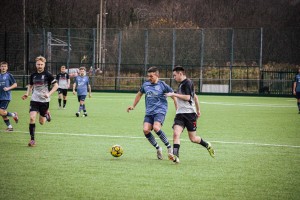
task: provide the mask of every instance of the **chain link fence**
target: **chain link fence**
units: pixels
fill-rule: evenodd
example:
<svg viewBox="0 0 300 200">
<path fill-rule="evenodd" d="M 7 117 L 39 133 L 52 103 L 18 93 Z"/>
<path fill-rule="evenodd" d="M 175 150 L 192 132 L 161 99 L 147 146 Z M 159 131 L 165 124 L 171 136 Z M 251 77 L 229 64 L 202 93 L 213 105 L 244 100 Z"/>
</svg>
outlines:
<svg viewBox="0 0 300 200">
<path fill-rule="evenodd" d="M 160 68 L 160 77 L 176 88 L 176 84 L 172 79 L 172 69 L 177 65 L 183 66 L 187 69 L 188 77 L 194 80 L 197 92 L 233 93 L 270 94 L 282 94 L 287 95 L 291 94 L 292 80 L 290 75 L 279 78 L 275 75 L 267 78 L 265 74 L 268 69 L 272 73 L 291 73 L 296 72 L 296 68 L 300 61 L 299 53 L 300 49 L 300 29 L 295 28 L 280 30 L 268 28 L 258 28 L 236 29 L 229 28 L 215 29 L 130 29 L 103 29 L 101 41 L 99 35 L 99 30 L 95 29 L 35 29 L 29 30 L 26 39 L 26 64 L 21 63 L 24 59 L 23 35 L 8 33 L 0 33 L 0 45 L 4 48 L 0 50 L 1 59 L 9 62 L 12 73 L 18 75 L 29 75 L 35 69 L 34 62 L 35 57 L 42 55 L 47 58 L 47 68 L 54 74 L 58 73 L 61 65 L 66 65 L 68 69 L 76 69 L 80 66 L 86 66 L 91 77 L 93 89 L 99 90 L 136 91 L 144 80 L 147 68 L 154 65 Z M 275 72 L 270 66 L 269 62 L 284 63 L 286 67 Z M 283 89 L 272 90 L 270 81 L 284 85 Z M 20 81 L 27 80 L 21 76 Z"/>
</svg>

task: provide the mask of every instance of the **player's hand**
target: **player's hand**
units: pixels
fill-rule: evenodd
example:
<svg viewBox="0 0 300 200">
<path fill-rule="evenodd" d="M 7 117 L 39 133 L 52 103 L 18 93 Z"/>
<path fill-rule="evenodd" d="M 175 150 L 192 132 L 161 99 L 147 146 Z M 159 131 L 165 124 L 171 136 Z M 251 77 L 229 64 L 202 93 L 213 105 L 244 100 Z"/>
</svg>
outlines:
<svg viewBox="0 0 300 200">
<path fill-rule="evenodd" d="M 198 119 L 201 115 L 201 112 L 199 111 L 197 111 L 197 117 Z"/>
<path fill-rule="evenodd" d="M 133 106 L 129 106 L 127 109 L 127 112 L 131 111 L 129 110 L 134 110 L 134 107 Z"/>
<path fill-rule="evenodd" d="M 174 96 L 174 93 L 172 92 L 168 93 L 165 93 L 165 96 L 170 97 Z"/>
<path fill-rule="evenodd" d="M 49 98 L 50 97 L 49 93 L 45 93 L 44 96 L 45 98 Z"/>
<path fill-rule="evenodd" d="M 3 89 L 4 91 L 8 91 L 10 90 L 6 87 L 4 87 Z"/>
<path fill-rule="evenodd" d="M 27 99 L 28 95 L 26 94 L 25 94 L 21 97 L 22 99 L 23 100 Z"/>
</svg>

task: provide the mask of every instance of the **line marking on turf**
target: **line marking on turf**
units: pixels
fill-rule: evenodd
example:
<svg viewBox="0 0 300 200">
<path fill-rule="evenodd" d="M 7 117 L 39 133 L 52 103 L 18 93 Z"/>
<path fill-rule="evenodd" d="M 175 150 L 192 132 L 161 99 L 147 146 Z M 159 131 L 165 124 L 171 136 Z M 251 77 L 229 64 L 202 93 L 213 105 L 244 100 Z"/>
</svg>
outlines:
<svg viewBox="0 0 300 200">
<path fill-rule="evenodd" d="M 59 133 L 49 132 L 35 132 L 39 134 L 52 135 L 64 135 L 73 136 L 92 137 L 98 137 L 115 138 L 119 138 L 138 139 L 145 139 L 145 137 L 135 136 L 127 136 L 109 135 L 99 135 L 93 134 L 77 133 L 65 133 L 57 132 Z M 210 141 L 214 143 L 227 144 L 248 145 L 261 146 L 279 147 L 296 148 L 300 148 L 300 146 L 294 145 L 276 144 L 259 143 L 245 142 L 235 142 L 217 141 Z M 15 131 L 14 132 L 23 133 L 27 133 L 29 132 L 19 131 Z M 189 141 L 191 140 L 181 139 L 181 141 Z"/>
<path fill-rule="evenodd" d="M 210 104 L 214 105 L 231 106 L 239 106 L 256 107 L 264 107 L 281 108 L 293 108 L 296 107 L 291 105 L 277 104 L 262 104 L 256 103 L 258 104 L 248 103 L 234 103 L 218 102 L 204 102 L 200 101 L 201 104 Z"/>
</svg>

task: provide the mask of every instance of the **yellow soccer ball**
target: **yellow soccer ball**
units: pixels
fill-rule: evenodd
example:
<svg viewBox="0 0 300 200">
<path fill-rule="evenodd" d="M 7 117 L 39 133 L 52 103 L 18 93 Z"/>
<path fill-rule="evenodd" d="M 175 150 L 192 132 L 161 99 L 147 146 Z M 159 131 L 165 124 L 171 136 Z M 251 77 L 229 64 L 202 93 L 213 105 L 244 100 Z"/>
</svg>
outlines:
<svg viewBox="0 0 300 200">
<path fill-rule="evenodd" d="M 122 147 L 121 146 L 116 144 L 117 145 L 113 145 L 110 149 L 110 151 L 111 155 L 115 157 L 119 157 L 123 155 L 123 151 L 124 152 Z"/>
</svg>

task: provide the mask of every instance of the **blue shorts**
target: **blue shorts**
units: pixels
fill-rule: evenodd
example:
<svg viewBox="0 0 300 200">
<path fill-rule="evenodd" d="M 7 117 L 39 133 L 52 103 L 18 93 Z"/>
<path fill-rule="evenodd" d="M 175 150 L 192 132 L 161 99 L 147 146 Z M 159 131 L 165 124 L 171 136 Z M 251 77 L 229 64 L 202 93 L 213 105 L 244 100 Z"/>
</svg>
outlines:
<svg viewBox="0 0 300 200">
<path fill-rule="evenodd" d="M 160 113 L 157 114 L 151 115 L 145 115 L 144 119 L 144 123 L 146 122 L 152 124 L 153 126 L 154 122 L 160 122 L 162 125 L 165 119 L 165 115 Z"/>
<path fill-rule="evenodd" d="M 78 98 L 78 102 L 83 101 L 85 101 L 86 95 L 79 95 Z"/>
<path fill-rule="evenodd" d="M 0 100 L 0 109 L 5 110 L 7 109 L 10 102 L 9 100 Z"/>
</svg>

